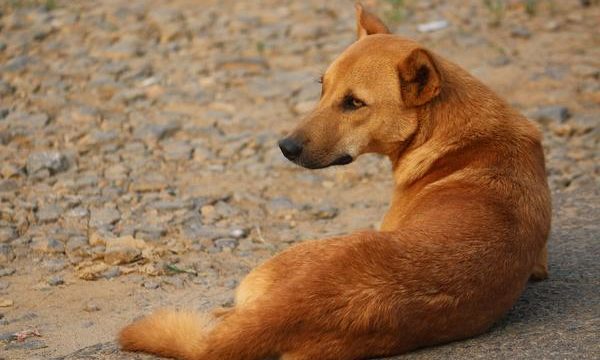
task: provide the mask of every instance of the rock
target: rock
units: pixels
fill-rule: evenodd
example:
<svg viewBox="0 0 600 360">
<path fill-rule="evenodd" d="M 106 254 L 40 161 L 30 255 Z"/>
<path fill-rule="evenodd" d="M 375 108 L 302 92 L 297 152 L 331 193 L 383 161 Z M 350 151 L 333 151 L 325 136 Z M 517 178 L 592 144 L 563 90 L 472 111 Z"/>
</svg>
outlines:
<svg viewBox="0 0 600 360">
<path fill-rule="evenodd" d="M 135 228 L 135 237 L 146 240 L 156 241 L 158 240 L 167 233 L 167 228 L 159 224 L 144 224 Z"/>
<path fill-rule="evenodd" d="M 165 124 L 145 124 L 140 127 L 136 128 L 133 134 L 135 139 L 155 141 L 159 141 L 171 136 L 175 134 L 180 128 L 179 124 L 171 123 Z"/>
<path fill-rule="evenodd" d="M 193 148 L 188 142 L 184 141 L 170 141 L 162 144 L 164 152 L 164 156 L 166 160 L 187 160 L 191 158 Z"/>
<path fill-rule="evenodd" d="M 5 264 L 14 260 L 16 256 L 14 253 L 11 245 L 7 244 L 0 243 L 0 263 L 4 263 Z"/>
<path fill-rule="evenodd" d="M 95 323 L 91 321 L 86 321 L 82 324 L 82 328 L 87 328 L 91 327 L 95 325 Z"/>
<path fill-rule="evenodd" d="M 80 278 L 86 280 L 96 280 L 102 276 L 101 274 L 107 270 L 109 266 L 103 263 L 84 263 L 86 264 L 81 264 L 77 267 L 76 271 L 76 275 Z"/>
<path fill-rule="evenodd" d="M 540 107 L 530 114 L 530 117 L 539 122 L 543 124 L 547 124 L 550 122 L 558 123 L 562 123 L 570 118 L 571 114 L 568 108 L 564 106 L 556 105 L 550 105 L 548 106 Z"/>
<path fill-rule="evenodd" d="M 102 273 L 102 277 L 106 279 L 111 279 L 119 276 L 120 274 L 121 276 L 121 271 L 119 267 L 117 266 L 112 266 Z"/>
<path fill-rule="evenodd" d="M 14 305 L 14 301 L 12 299 L 0 298 L 0 307 L 12 307 Z"/>
<path fill-rule="evenodd" d="M 11 350 L 36 350 L 45 348 L 49 347 L 45 344 L 45 342 L 39 339 L 28 339 L 22 342 L 13 342 L 4 347 L 4 349 L 8 351 Z"/>
<path fill-rule="evenodd" d="M 157 210 L 166 212 L 179 210 L 184 209 L 189 209 L 193 206 L 191 203 L 184 201 L 180 199 L 175 199 L 171 200 L 163 200 L 157 201 L 151 204 L 151 207 Z"/>
<path fill-rule="evenodd" d="M 289 35 L 291 38 L 302 39 L 314 39 L 320 37 L 326 30 L 319 26 L 311 23 L 309 27 L 307 23 L 294 23 L 291 27 L 289 31 Z"/>
<path fill-rule="evenodd" d="M 239 228 L 240 229 L 234 229 L 230 231 L 229 235 L 235 239 L 240 239 L 246 237 L 248 234 L 248 230 Z"/>
<path fill-rule="evenodd" d="M 157 173 L 148 174 L 136 180 L 131 184 L 130 189 L 131 191 L 140 192 L 155 192 L 164 190 L 168 186 L 166 178 L 162 175 Z"/>
<path fill-rule="evenodd" d="M 237 239 L 231 238 L 219 238 L 221 239 L 216 239 L 214 242 L 215 247 L 222 251 L 223 250 L 227 248 L 231 249 L 235 249 L 238 244 Z"/>
<path fill-rule="evenodd" d="M 236 216 L 240 213 L 240 209 L 224 201 L 218 201 L 214 206 L 215 211 L 220 217 L 225 218 L 230 218 Z"/>
<path fill-rule="evenodd" d="M 527 39 L 531 37 L 531 33 L 529 29 L 523 26 L 516 26 L 511 29 L 511 36 L 517 38 Z"/>
<path fill-rule="evenodd" d="M 16 88 L 9 83 L 1 79 L 0 80 L 0 97 L 6 97 L 13 94 Z"/>
<path fill-rule="evenodd" d="M 129 235 L 117 238 L 109 239 L 106 240 L 106 249 L 104 255 L 104 262 L 110 265 L 117 265 L 130 263 L 140 258 L 142 254 L 142 251 L 148 247 L 144 240 L 136 239 Z"/>
<path fill-rule="evenodd" d="M 495 67 L 500 67 L 508 65 L 511 61 L 509 57 L 504 55 L 500 55 L 489 61 L 490 65 L 494 66 Z"/>
<path fill-rule="evenodd" d="M 254 74 L 263 72 L 269 68 L 268 62 L 264 58 L 260 57 L 255 57 L 253 58 L 234 58 L 222 59 L 218 61 L 216 65 L 218 69 L 227 70 L 242 70 L 246 73 Z"/>
<path fill-rule="evenodd" d="M 0 277 L 9 276 L 15 273 L 17 271 L 13 268 L 9 268 L 4 267 L 0 268 Z"/>
<path fill-rule="evenodd" d="M 64 253 L 65 249 L 63 243 L 59 241 L 54 238 L 42 238 L 44 239 L 39 239 L 32 241 L 31 247 L 34 251 L 53 254 L 60 253 Z"/>
<path fill-rule="evenodd" d="M 53 286 L 61 285 L 64 284 L 64 280 L 62 276 L 58 275 L 54 275 L 47 279 L 47 281 L 48 285 Z"/>
<path fill-rule="evenodd" d="M 110 207 L 106 207 L 102 208 L 91 209 L 90 215 L 89 226 L 94 228 L 98 228 L 113 225 L 121 219 L 121 215 L 118 209 Z"/>
<path fill-rule="evenodd" d="M 93 302 L 89 302 L 84 306 L 83 310 L 86 312 L 95 312 L 100 311 L 100 307 L 95 303 Z"/>
<path fill-rule="evenodd" d="M 0 66 L 0 69 L 8 73 L 15 73 L 24 70 L 27 66 L 33 62 L 33 58 L 25 55 L 17 56 L 9 60 L 2 66 Z"/>
<path fill-rule="evenodd" d="M 160 35 L 160 41 L 163 43 L 169 42 L 179 38 L 185 34 L 185 18 L 181 12 L 176 9 L 162 7 L 158 7 L 149 11 L 148 16 L 149 21 L 158 28 Z"/>
<path fill-rule="evenodd" d="M 69 210 L 65 213 L 65 217 L 70 218 L 75 218 L 75 219 L 79 218 L 83 218 L 89 216 L 89 212 L 86 208 L 78 206 Z"/>
<path fill-rule="evenodd" d="M 0 244 L 5 243 L 7 243 L 17 238 L 19 236 L 18 235 L 14 227 L 10 226 L 6 226 L 4 227 L 0 227 Z"/>
<path fill-rule="evenodd" d="M 288 198 L 284 197 L 278 197 L 271 200 L 266 204 L 266 208 L 269 213 L 274 214 L 279 214 L 283 212 L 288 212 L 294 210 L 296 207 L 292 201 Z"/>
<path fill-rule="evenodd" d="M 448 21 L 444 20 L 438 20 L 420 24 L 417 25 L 417 31 L 425 33 L 429 32 L 433 32 L 441 30 L 447 28 L 449 25 Z"/>
<path fill-rule="evenodd" d="M 49 116 L 44 113 L 37 113 L 33 114 L 21 112 L 12 112 L 6 119 L 7 122 L 11 123 L 13 127 L 24 128 L 30 130 L 40 129 L 44 127 L 48 124 L 49 120 Z"/>
<path fill-rule="evenodd" d="M 105 169 L 104 174 L 105 177 L 110 180 L 122 180 L 127 179 L 130 169 L 124 164 L 119 163 L 111 166 Z"/>
<path fill-rule="evenodd" d="M 142 284 L 143 287 L 147 289 L 157 289 L 160 287 L 160 283 L 159 283 L 155 281 L 144 281 Z"/>
<path fill-rule="evenodd" d="M 68 266 L 68 264 L 64 259 L 60 258 L 49 258 L 51 259 L 46 259 L 42 262 L 41 266 L 46 270 L 53 273 L 56 272 L 60 271 L 64 269 Z"/>
<path fill-rule="evenodd" d="M 36 216 L 39 222 L 46 223 L 54 222 L 58 220 L 63 212 L 63 208 L 55 204 L 49 204 L 40 207 L 37 212 Z"/>
<path fill-rule="evenodd" d="M 65 249 L 66 254 L 69 258 L 72 263 L 78 263 L 81 259 L 87 255 L 88 241 L 86 237 L 82 236 L 74 236 L 69 239 L 66 244 Z"/>
<path fill-rule="evenodd" d="M 19 183 L 15 180 L 11 179 L 7 179 L 5 180 L 0 180 L 0 192 L 14 192 L 18 190 L 19 188 Z"/>
<path fill-rule="evenodd" d="M 62 153 L 55 151 L 46 151 L 42 152 L 37 152 L 30 154 L 27 160 L 26 168 L 29 176 L 32 176 L 43 170 L 48 170 L 50 175 L 65 171 L 69 168 L 69 163 L 67 157 Z"/>
</svg>

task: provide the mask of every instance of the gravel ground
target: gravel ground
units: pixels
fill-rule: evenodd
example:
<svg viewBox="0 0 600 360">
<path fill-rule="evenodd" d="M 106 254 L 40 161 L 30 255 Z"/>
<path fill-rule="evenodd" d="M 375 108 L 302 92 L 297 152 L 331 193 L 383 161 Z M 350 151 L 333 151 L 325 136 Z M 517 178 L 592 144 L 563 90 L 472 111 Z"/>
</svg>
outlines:
<svg viewBox="0 0 600 360">
<path fill-rule="evenodd" d="M 275 142 L 314 104 L 320 92 L 317 80 L 323 70 L 355 38 L 352 1 L 251 1 L 133 0 L 72 1 L 0 0 L 0 350 L 0 359 L 150 359 L 146 356 L 118 353 L 112 341 L 118 328 L 141 314 L 163 306 L 202 309 L 231 303 L 234 286 L 253 266 L 297 241 L 376 227 L 388 204 L 392 181 L 387 160 L 367 155 L 348 167 L 311 171 L 295 167 L 281 156 Z M 544 130 L 549 181 L 554 195 L 554 222 L 550 245 L 550 280 L 530 285 L 509 316 L 483 337 L 410 353 L 405 359 L 486 358 L 600 359 L 600 320 L 599 210 L 600 5 L 583 6 L 580 1 L 540 1 L 535 8 L 523 6 L 527 1 L 507 0 L 504 10 L 491 10 L 480 0 L 454 1 L 408 1 L 406 7 L 394 8 L 391 1 L 364 1 L 389 20 L 394 32 L 411 37 L 465 67 L 506 98 Z M 442 20 L 432 32 L 420 25 Z"/>
</svg>

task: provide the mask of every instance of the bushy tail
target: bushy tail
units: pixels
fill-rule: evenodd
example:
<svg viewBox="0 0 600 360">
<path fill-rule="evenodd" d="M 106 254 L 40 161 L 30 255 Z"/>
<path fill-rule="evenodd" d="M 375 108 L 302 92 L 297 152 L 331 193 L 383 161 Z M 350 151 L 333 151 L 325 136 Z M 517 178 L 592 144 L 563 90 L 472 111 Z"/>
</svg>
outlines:
<svg viewBox="0 0 600 360">
<path fill-rule="evenodd" d="M 155 354 L 161 356 L 187 360 L 196 359 L 203 350 L 207 335 L 214 326 L 215 320 L 211 315 L 186 312 L 161 310 L 131 324 L 121 330 L 118 339 L 122 349 L 129 351 L 138 351 Z"/>
<path fill-rule="evenodd" d="M 264 318 L 260 319 L 247 312 L 240 313 L 232 309 L 214 316 L 214 315 L 162 310 L 154 313 L 131 324 L 121 330 L 118 340 L 123 350 L 144 352 L 167 357 L 186 360 L 247 360 L 264 359 L 272 354 L 280 340 L 275 329 L 263 322 Z"/>
</svg>

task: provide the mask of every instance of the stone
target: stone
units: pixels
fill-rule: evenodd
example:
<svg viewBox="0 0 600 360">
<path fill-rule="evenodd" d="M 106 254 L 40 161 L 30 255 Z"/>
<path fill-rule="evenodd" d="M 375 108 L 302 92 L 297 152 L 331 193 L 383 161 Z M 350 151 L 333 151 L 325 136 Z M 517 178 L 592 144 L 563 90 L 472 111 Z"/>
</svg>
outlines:
<svg viewBox="0 0 600 360">
<path fill-rule="evenodd" d="M 188 142 L 184 141 L 173 141 L 171 142 L 167 142 L 162 145 L 163 146 L 164 156 L 166 160 L 187 160 L 191 158 L 193 148 Z"/>
<path fill-rule="evenodd" d="M 287 212 L 295 209 L 296 207 L 294 203 L 288 198 L 284 197 L 278 197 L 271 200 L 266 204 L 266 208 L 269 213 L 273 214 L 277 214 L 283 212 Z"/>
<path fill-rule="evenodd" d="M 152 173 L 136 179 L 134 181 L 131 185 L 130 188 L 131 191 L 140 192 L 156 192 L 164 190 L 168 186 L 166 178 L 162 175 L 157 173 Z"/>
<path fill-rule="evenodd" d="M 145 241 L 133 238 L 131 235 L 106 240 L 106 247 L 104 255 L 104 262 L 110 265 L 117 265 L 130 263 L 140 258 L 143 250 L 147 248 Z"/>
<path fill-rule="evenodd" d="M 6 179 L 4 180 L 0 180 L 0 192 L 14 192 L 18 190 L 19 188 L 19 184 L 16 180 L 12 179 Z"/>
<path fill-rule="evenodd" d="M 19 72 L 23 70 L 30 64 L 33 62 L 33 58 L 25 55 L 17 56 L 9 60 L 2 66 L 0 66 L 0 70 L 10 73 Z"/>
<path fill-rule="evenodd" d="M 87 302 L 83 309 L 86 312 L 95 312 L 100 311 L 100 307 L 95 303 L 93 302 Z"/>
<path fill-rule="evenodd" d="M 5 346 L 4 348 L 6 351 L 13 350 L 36 350 L 46 348 L 48 347 L 43 340 L 37 339 L 28 339 L 22 342 L 13 342 Z"/>
<path fill-rule="evenodd" d="M 151 207 L 159 211 L 169 212 L 184 209 L 188 209 L 192 207 L 191 203 L 184 201 L 180 199 L 174 199 L 172 200 L 160 200 L 155 202 L 151 204 Z"/>
<path fill-rule="evenodd" d="M 227 58 L 219 60 L 216 65 L 218 69 L 225 70 L 241 70 L 245 73 L 251 74 L 255 74 L 260 73 L 269 68 L 269 65 L 265 58 L 259 57 L 248 57 L 246 58 Z"/>
<path fill-rule="evenodd" d="M 86 208 L 78 206 L 67 211 L 64 215 L 65 217 L 70 218 L 83 218 L 88 216 L 89 212 Z"/>
<path fill-rule="evenodd" d="M 130 169 L 124 164 L 119 163 L 114 165 L 113 165 L 105 169 L 104 174 L 105 177 L 110 180 L 122 180 L 127 179 Z"/>
<path fill-rule="evenodd" d="M 0 277 L 9 276 L 15 273 L 17 269 L 11 268 L 2 267 L 1 269 L 0 267 Z"/>
<path fill-rule="evenodd" d="M 15 91 L 15 87 L 13 86 L 9 83 L 1 79 L 0 80 L 0 97 L 6 97 L 13 94 Z"/>
<path fill-rule="evenodd" d="M 113 225 L 121 219 L 121 215 L 118 209 L 109 207 L 102 208 L 97 208 L 91 209 L 90 215 L 89 226 L 94 228 L 98 228 Z"/>
<path fill-rule="evenodd" d="M 14 305 L 14 301 L 12 299 L 0 298 L 0 307 L 12 307 Z"/>
<path fill-rule="evenodd" d="M 530 117 L 539 122 L 543 124 L 547 124 L 551 122 L 556 123 L 562 123 L 569 119 L 571 115 L 570 111 L 567 107 L 559 105 L 551 105 L 547 106 L 544 106 L 537 109 L 530 114 Z"/>
<path fill-rule="evenodd" d="M 142 284 L 143 287 L 147 289 L 157 289 L 160 287 L 160 283 L 156 282 L 157 281 L 153 281 L 147 280 L 149 281 L 144 281 Z"/>
<path fill-rule="evenodd" d="M 121 276 L 121 271 L 119 267 L 117 266 L 111 266 L 105 271 L 101 274 L 103 278 L 107 279 L 111 279 L 119 276 L 120 274 Z"/>
<path fill-rule="evenodd" d="M 247 229 L 237 228 L 239 229 L 234 229 L 229 232 L 230 236 L 236 239 L 240 239 L 246 237 L 248 234 L 249 233 Z"/>
<path fill-rule="evenodd" d="M 39 222 L 45 223 L 56 222 L 60 217 L 63 212 L 63 208 L 58 205 L 54 204 L 48 204 L 40 207 L 37 212 L 36 216 Z"/>
<path fill-rule="evenodd" d="M 531 37 L 531 33 L 529 29 L 523 26 L 516 26 L 511 29 L 511 36 L 517 38 L 528 39 Z"/>
<path fill-rule="evenodd" d="M 11 123 L 14 127 L 23 128 L 31 130 L 40 129 L 44 127 L 48 124 L 49 120 L 49 116 L 44 113 L 35 113 L 33 114 L 21 112 L 12 112 L 6 119 L 6 121 Z"/>
<path fill-rule="evenodd" d="M 167 228 L 159 224 L 143 224 L 135 229 L 135 237 L 146 240 L 156 241 L 158 240 L 167 233 Z"/>
<path fill-rule="evenodd" d="M 215 247 L 216 247 L 222 251 L 222 250 L 227 248 L 231 249 L 235 249 L 237 245 L 238 244 L 237 239 L 231 238 L 219 238 L 221 239 L 216 239 L 214 242 Z"/>
<path fill-rule="evenodd" d="M 102 273 L 106 271 L 110 267 L 104 263 L 84 263 L 86 264 L 81 264 L 77 267 L 76 272 L 77 277 L 84 280 L 90 280 L 88 281 L 96 280 L 102 277 Z"/>
<path fill-rule="evenodd" d="M 14 260 L 16 256 L 14 253 L 11 245 L 7 244 L 0 243 L 0 263 L 4 263 L 5 264 Z"/>
<path fill-rule="evenodd" d="M 145 124 L 135 129 L 133 135 L 135 139 L 145 140 L 158 141 L 162 140 L 175 134 L 180 128 L 179 124 L 171 123 L 165 124 Z"/>
<path fill-rule="evenodd" d="M 54 238 L 39 238 L 33 241 L 30 247 L 35 251 L 43 253 L 55 254 L 60 253 L 64 253 L 65 249 L 63 243 L 59 241 Z"/>
<path fill-rule="evenodd" d="M 2 226 L 4 227 L 0 227 L 0 244 L 4 243 L 8 243 L 18 237 L 18 235 L 14 227 L 10 226 Z"/>
<path fill-rule="evenodd" d="M 29 155 L 26 166 L 27 173 L 30 177 L 43 170 L 48 170 L 50 175 L 65 171 L 69 168 L 69 161 L 65 155 L 57 151 L 46 151 L 42 152 L 35 152 Z"/>
<path fill-rule="evenodd" d="M 68 265 L 67 261 L 61 258 L 50 258 L 44 260 L 41 265 L 43 269 L 47 270 L 48 272 L 52 272 L 52 273 L 60 271 L 66 268 Z"/>
<path fill-rule="evenodd" d="M 64 284 L 64 280 L 62 276 L 58 275 L 54 275 L 47 279 L 47 281 L 48 285 L 52 286 L 56 286 Z"/>
<path fill-rule="evenodd" d="M 72 263 L 76 263 L 80 261 L 80 260 L 87 255 L 88 239 L 84 236 L 72 236 L 67 242 L 65 248 L 65 252 L 68 257 Z"/>
</svg>

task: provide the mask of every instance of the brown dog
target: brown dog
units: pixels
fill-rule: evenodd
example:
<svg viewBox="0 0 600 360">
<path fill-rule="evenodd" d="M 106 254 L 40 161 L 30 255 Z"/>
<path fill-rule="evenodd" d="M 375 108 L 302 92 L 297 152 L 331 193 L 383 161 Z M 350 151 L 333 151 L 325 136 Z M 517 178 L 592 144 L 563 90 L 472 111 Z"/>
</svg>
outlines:
<svg viewBox="0 0 600 360">
<path fill-rule="evenodd" d="M 375 152 L 388 156 L 392 162 L 396 189 L 381 231 L 362 232 L 343 237 L 303 242 L 285 251 L 253 270 L 238 287 L 235 306 L 207 319 L 190 313 L 158 312 L 122 329 L 119 340 L 124 349 L 186 359 L 211 360 L 257 360 L 278 357 L 285 360 L 350 360 L 398 354 L 420 347 L 470 337 L 484 332 L 510 308 L 522 292 L 529 277 L 541 279 L 546 277 L 546 241 L 550 226 L 551 208 L 539 131 L 521 115 L 468 73 L 410 40 L 388 34 L 387 28 L 378 18 L 357 6 L 358 41 L 351 46 L 329 67 L 323 79 L 322 97 L 317 107 L 280 146 L 287 158 L 310 169 L 349 163 L 362 153 Z"/>
</svg>

